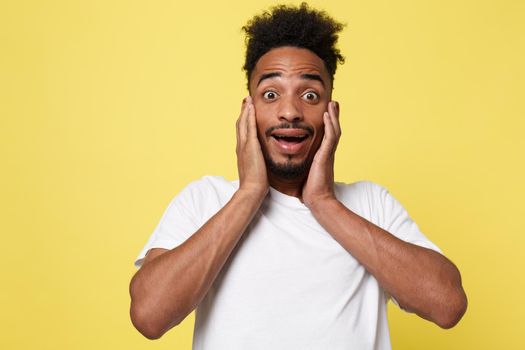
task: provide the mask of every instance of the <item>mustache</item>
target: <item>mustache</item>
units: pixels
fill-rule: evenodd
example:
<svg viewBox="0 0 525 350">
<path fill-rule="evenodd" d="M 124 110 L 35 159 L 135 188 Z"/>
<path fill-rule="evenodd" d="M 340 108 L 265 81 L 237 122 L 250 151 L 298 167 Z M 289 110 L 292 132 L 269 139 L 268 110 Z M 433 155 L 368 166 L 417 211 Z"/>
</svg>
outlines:
<svg viewBox="0 0 525 350">
<path fill-rule="evenodd" d="M 272 132 L 278 129 L 302 129 L 307 131 L 310 137 L 311 136 L 313 135 L 314 131 L 313 127 L 310 126 L 300 122 L 295 122 L 289 123 L 283 122 L 283 123 L 270 127 L 266 129 L 265 134 L 267 137 L 271 136 Z"/>
</svg>

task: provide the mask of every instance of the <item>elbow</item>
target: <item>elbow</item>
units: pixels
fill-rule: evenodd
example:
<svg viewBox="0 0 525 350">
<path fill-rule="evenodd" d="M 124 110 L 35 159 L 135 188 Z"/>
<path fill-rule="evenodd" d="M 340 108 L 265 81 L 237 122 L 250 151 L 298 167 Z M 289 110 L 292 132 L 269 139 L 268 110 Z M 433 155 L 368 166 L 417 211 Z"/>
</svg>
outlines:
<svg viewBox="0 0 525 350">
<path fill-rule="evenodd" d="M 165 310 L 160 309 L 154 306 L 159 305 L 158 300 L 155 301 L 143 294 L 133 278 L 130 285 L 130 293 L 131 299 L 130 312 L 129 312 L 132 324 L 143 336 L 151 340 L 159 339 L 170 329 L 181 323 L 184 318 L 176 315 L 167 319 Z"/>
<path fill-rule="evenodd" d="M 441 312 L 439 314 L 435 319 L 435 323 L 440 327 L 444 329 L 449 329 L 457 325 L 465 313 L 467 309 L 468 303 L 466 295 L 463 288 L 459 287 L 458 290 L 449 297 L 441 308 Z"/>
<path fill-rule="evenodd" d="M 155 326 L 153 322 L 141 311 L 132 303 L 130 310 L 130 316 L 132 323 L 137 330 L 146 338 L 151 340 L 155 340 L 161 338 L 164 333 L 160 328 Z"/>
<path fill-rule="evenodd" d="M 147 311 L 145 312 L 136 307 L 135 308 L 132 303 L 130 310 L 130 316 L 132 323 L 137 330 L 146 338 L 150 340 L 154 340 L 159 339 L 170 329 L 178 325 L 183 320 L 179 318 L 172 323 L 168 325 L 164 324 L 160 322 L 153 316 L 151 312 Z"/>
<path fill-rule="evenodd" d="M 447 273 L 445 273 L 441 283 L 441 290 L 437 309 L 435 314 L 434 321 L 438 326 L 444 329 L 449 329 L 457 325 L 467 310 L 468 302 L 466 294 L 462 286 L 462 282 L 461 275 L 456 266 L 450 263 L 450 268 L 442 270 Z"/>
<path fill-rule="evenodd" d="M 141 292 L 135 277 L 131 282 L 129 290 L 131 298 L 130 311 L 130 318 L 133 325 L 142 335 L 148 339 L 153 340 L 160 339 L 167 330 L 166 328 L 161 326 L 158 317 L 156 317 L 155 312 L 151 307 L 148 307 L 145 296 Z"/>
<path fill-rule="evenodd" d="M 155 340 L 161 338 L 167 331 L 181 323 L 185 318 L 187 314 L 179 312 L 179 308 L 173 308 L 173 310 L 166 310 L 167 306 L 162 301 L 162 296 L 149 292 L 149 288 L 145 287 L 136 274 L 132 280 L 129 287 L 129 291 L 131 299 L 130 310 L 130 318 L 133 325 L 146 339 Z"/>
</svg>

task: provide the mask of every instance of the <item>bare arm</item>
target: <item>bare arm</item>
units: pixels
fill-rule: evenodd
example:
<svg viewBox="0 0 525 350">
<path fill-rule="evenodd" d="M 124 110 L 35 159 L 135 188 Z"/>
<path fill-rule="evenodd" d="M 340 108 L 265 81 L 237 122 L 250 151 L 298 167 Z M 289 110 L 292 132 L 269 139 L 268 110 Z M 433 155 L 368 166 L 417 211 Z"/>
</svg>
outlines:
<svg viewBox="0 0 525 350">
<path fill-rule="evenodd" d="M 142 267 L 135 275 L 130 283 L 131 305 L 130 313 L 133 324 L 146 338 L 155 339 L 161 337 L 164 333 L 182 321 L 203 299 L 229 256 L 258 210 L 269 188 L 264 162 L 256 134 L 254 109 L 250 99 L 244 105 L 237 124 L 237 151 L 240 182 L 240 188 L 226 205 L 184 243 L 172 250 L 156 249 L 149 252 Z"/>
<path fill-rule="evenodd" d="M 462 287 L 460 274 L 455 265 L 439 253 L 403 241 L 386 231 L 354 213 L 337 200 L 333 191 L 333 168 L 335 151 L 341 132 L 338 120 L 339 109 L 337 104 L 331 103 L 325 117 L 325 138 L 313 161 L 308 178 L 303 188 L 302 197 L 303 201 L 309 208 L 316 219 L 324 228 L 378 280 L 379 284 L 397 300 L 401 306 L 444 328 L 451 328 L 462 318 L 467 306 L 467 298 Z"/>
</svg>

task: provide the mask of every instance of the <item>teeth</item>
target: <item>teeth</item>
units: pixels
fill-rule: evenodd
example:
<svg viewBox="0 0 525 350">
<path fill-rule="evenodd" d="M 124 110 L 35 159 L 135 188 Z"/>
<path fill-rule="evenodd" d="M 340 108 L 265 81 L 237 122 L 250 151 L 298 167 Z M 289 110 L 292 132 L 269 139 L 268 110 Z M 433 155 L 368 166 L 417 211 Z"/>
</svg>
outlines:
<svg viewBox="0 0 525 350">
<path fill-rule="evenodd" d="M 279 135 L 275 135 L 273 136 L 279 139 L 290 138 L 303 139 L 307 137 L 305 136 L 289 136 Z"/>
</svg>

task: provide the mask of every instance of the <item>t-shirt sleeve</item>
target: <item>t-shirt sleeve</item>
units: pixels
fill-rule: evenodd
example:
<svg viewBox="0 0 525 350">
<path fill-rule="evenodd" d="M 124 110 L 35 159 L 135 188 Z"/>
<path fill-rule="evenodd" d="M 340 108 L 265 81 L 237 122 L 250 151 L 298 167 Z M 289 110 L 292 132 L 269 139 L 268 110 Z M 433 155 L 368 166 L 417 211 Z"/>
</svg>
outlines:
<svg viewBox="0 0 525 350">
<path fill-rule="evenodd" d="M 137 268 L 141 267 L 144 259 L 148 251 L 153 248 L 157 248 L 172 249 L 181 244 L 200 228 L 200 222 L 199 214 L 196 209 L 195 199 L 199 196 L 199 182 L 192 182 L 177 195 L 172 200 L 163 214 L 158 224 L 147 242 L 136 259 L 134 264 Z"/>
<path fill-rule="evenodd" d="M 437 252 L 442 253 L 440 249 L 421 232 L 418 226 L 409 215 L 407 211 L 397 199 L 385 188 L 378 185 L 372 184 L 372 186 L 376 186 L 375 191 L 379 193 L 380 202 L 382 207 L 382 214 L 381 227 L 398 238 L 409 243 L 433 250 Z"/>
</svg>

